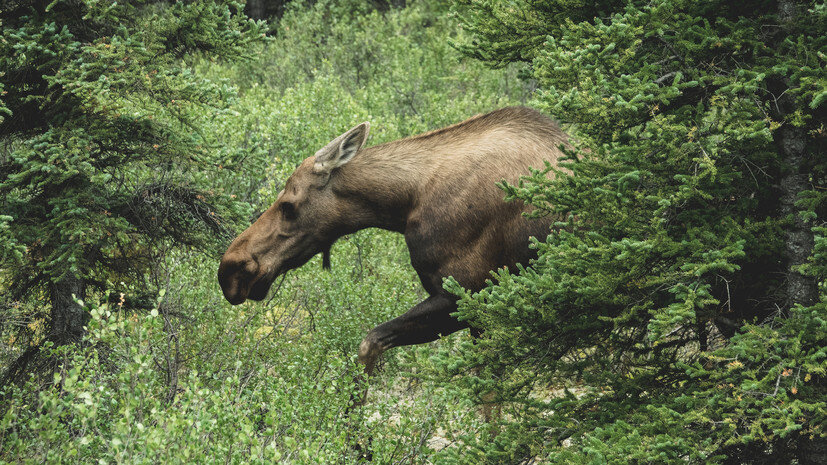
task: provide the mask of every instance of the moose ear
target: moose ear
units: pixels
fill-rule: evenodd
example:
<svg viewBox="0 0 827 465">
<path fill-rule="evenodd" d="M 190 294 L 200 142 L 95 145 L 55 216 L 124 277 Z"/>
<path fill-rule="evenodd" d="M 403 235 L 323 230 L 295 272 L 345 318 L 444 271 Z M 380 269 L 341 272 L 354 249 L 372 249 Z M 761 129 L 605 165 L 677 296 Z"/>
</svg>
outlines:
<svg viewBox="0 0 827 465">
<path fill-rule="evenodd" d="M 336 138 L 315 154 L 314 172 L 329 174 L 333 170 L 349 162 L 353 157 L 364 145 L 368 137 L 370 124 L 367 122 L 363 122 Z"/>
</svg>

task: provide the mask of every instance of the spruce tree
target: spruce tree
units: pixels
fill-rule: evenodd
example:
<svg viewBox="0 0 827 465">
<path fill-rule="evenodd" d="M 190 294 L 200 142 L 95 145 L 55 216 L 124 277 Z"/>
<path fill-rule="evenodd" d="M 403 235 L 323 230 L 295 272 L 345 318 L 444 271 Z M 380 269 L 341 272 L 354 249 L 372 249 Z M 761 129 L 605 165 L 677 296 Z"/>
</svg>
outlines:
<svg viewBox="0 0 827 465">
<path fill-rule="evenodd" d="M 154 254 L 164 243 L 209 248 L 225 239 L 226 228 L 221 218 L 240 209 L 230 197 L 214 190 L 210 179 L 222 164 L 210 146 L 208 116 L 223 111 L 234 90 L 195 76 L 186 64 L 187 57 L 197 54 L 228 58 L 242 57 L 250 42 L 260 40 L 260 25 L 241 14 L 242 5 L 233 1 L 173 2 L 61 0 L 3 0 L 0 4 L 0 210 L 0 287 L 4 311 L 28 303 L 25 321 L 47 321 L 46 340 L 56 344 L 78 341 L 89 316 L 78 301 L 89 293 L 118 289 L 120 280 L 136 282 L 153 266 Z M 22 372 L 36 348 L 29 349 L 9 371 L 10 377 Z M 44 339 L 28 334 L 35 345 Z"/>
<path fill-rule="evenodd" d="M 560 168 L 540 167 L 517 185 L 503 185 L 507 198 L 531 203 L 535 215 L 555 215 L 559 220 L 548 237 L 534 241 L 540 258 L 516 275 L 498 271 L 491 286 L 474 295 L 449 282 L 446 287 L 460 296 L 460 316 L 483 330 L 483 337 L 450 365 L 461 383 L 480 400 L 495 392 L 507 411 L 495 440 L 469 440 L 458 461 L 512 463 L 542 455 L 551 463 L 813 463 L 823 460 L 827 397 L 824 380 L 827 336 L 827 154 L 825 148 L 827 97 L 827 9 L 823 2 L 703 2 L 679 1 L 463 0 L 457 10 L 474 39 L 458 45 L 465 53 L 495 66 L 524 61 L 539 86 L 537 105 L 566 126 L 579 150 L 572 151 Z M 461 375 L 463 367 L 480 367 L 479 376 Z M 563 394 L 548 392 L 549 387 L 564 387 Z"/>
</svg>

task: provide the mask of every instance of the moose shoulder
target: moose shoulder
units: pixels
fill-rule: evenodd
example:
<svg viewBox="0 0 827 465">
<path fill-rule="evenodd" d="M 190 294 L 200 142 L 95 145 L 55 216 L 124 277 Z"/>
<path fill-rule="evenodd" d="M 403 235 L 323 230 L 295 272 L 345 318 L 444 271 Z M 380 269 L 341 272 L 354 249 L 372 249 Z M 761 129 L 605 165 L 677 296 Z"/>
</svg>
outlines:
<svg viewBox="0 0 827 465">
<path fill-rule="evenodd" d="M 402 315 L 371 330 L 360 345 L 359 358 L 371 374 L 379 354 L 393 347 L 429 342 L 468 326 L 449 315 L 456 310 L 456 298 L 442 288 L 443 277 L 453 276 L 465 288 L 481 290 L 491 270 L 527 262 L 534 256 L 529 246 L 529 236 L 546 237 L 550 220 L 530 220 L 521 215 L 527 207 L 519 202 L 505 202 L 503 192 L 494 184 L 502 180 L 514 182 L 531 167 L 541 167 L 546 160 L 554 164 L 561 155 L 558 147 L 568 139 L 553 121 L 530 108 L 512 107 L 477 116 L 457 124 L 417 136 L 371 147 L 364 147 L 370 124 L 362 123 L 338 137 L 302 163 L 290 177 L 273 205 L 231 243 L 219 265 L 218 278 L 226 299 L 233 304 L 263 299 L 277 276 L 302 265 L 321 251 L 326 259 L 332 244 L 342 236 L 371 226 L 403 233 L 409 249 L 412 263 L 429 297 Z"/>
</svg>

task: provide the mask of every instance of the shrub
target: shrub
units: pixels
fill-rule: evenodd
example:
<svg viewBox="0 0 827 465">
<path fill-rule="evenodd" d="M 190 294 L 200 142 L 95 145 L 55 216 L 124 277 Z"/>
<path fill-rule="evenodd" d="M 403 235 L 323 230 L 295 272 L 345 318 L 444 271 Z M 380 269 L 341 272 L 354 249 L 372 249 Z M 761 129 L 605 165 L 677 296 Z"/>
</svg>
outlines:
<svg viewBox="0 0 827 465">
<path fill-rule="evenodd" d="M 461 296 L 460 315 L 485 330 L 483 339 L 449 364 L 457 374 L 482 365 L 481 376 L 460 376 L 458 380 L 478 402 L 490 390 L 507 405 L 499 436 L 472 439 L 454 461 L 511 463 L 539 456 L 553 463 L 771 463 L 794 460 L 813 464 L 824 443 L 824 377 L 827 301 L 825 245 L 824 83 L 825 10 L 822 4 L 695 2 L 506 2 L 470 0 L 456 9 L 473 38 L 461 50 L 496 67 L 515 61 L 527 61 L 540 88 L 536 104 L 561 121 L 582 150 L 571 153 L 558 167 L 533 172 L 517 185 L 503 187 L 509 198 L 534 204 L 537 215 L 555 215 L 559 220 L 550 236 L 533 241 L 540 258 L 518 274 L 496 273 L 489 287 L 474 295 L 449 282 L 447 288 Z"/>
</svg>

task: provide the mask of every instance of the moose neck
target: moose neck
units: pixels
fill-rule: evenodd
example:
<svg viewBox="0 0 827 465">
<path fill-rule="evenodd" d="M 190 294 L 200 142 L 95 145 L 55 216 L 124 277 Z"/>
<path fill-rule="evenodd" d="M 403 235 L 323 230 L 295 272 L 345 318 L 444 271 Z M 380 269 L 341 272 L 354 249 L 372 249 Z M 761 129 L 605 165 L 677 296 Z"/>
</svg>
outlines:
<svg viewBox="0 0 827 465">
<path fill-rule="evenodd" d="M 347 229 L 353 231 L 373 227 L 404 233 L 408 216 L 418 197 L 417 186 L 421 184 L 420 179 L 426 175 L 421 151 L 408 145 L 396 142 L 362 149 L 350 162 L 340 168 L 331 180 L 333 191 L 339 197 L 347 201 L 349 212 L 344 220 L 347 224 Z"/>
</svg>

